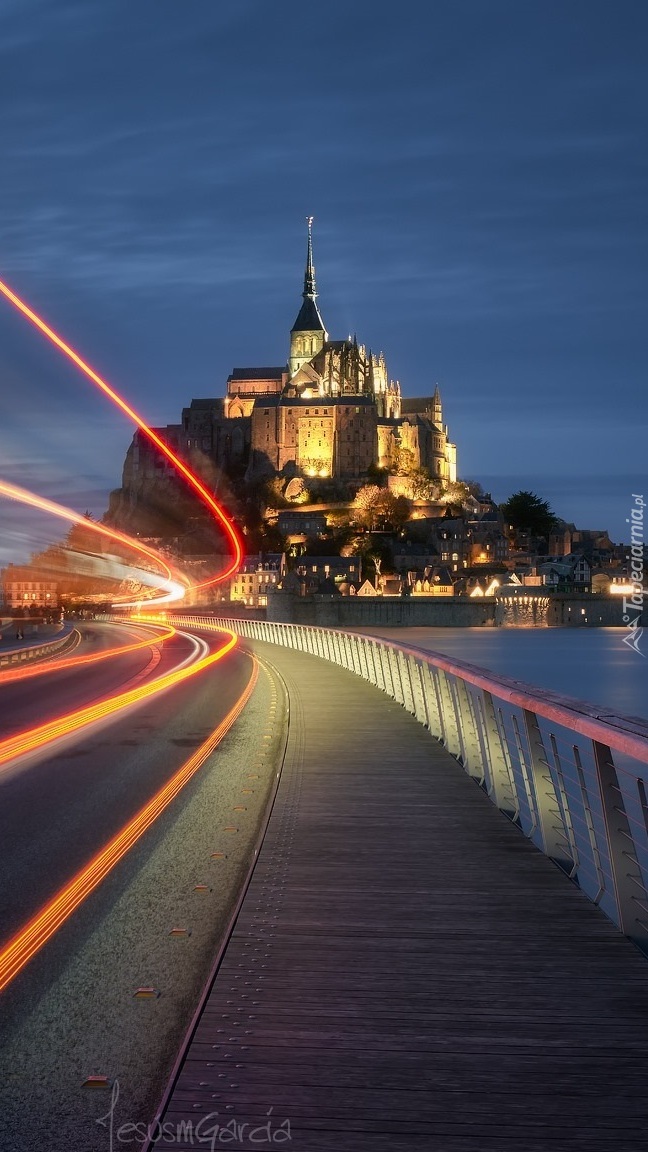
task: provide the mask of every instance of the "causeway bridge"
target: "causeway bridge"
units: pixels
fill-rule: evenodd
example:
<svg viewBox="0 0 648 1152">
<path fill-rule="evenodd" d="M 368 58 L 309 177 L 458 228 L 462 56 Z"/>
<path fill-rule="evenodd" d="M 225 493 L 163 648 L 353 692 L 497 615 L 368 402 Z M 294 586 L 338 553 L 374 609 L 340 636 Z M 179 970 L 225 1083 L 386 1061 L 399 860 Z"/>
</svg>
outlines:
<svg viewBox="0 0 648 1152">
<path fill-rule="evenodd" d="M 173 621 L 194 629 L 233 627 L 276 677 L 276 723 L 284 726 L 283 756 L 258 856 L 162 1101 L 149 1148 L 285 1146 L 299 1152 L 451 1152 L 642 1149 L 648 1136 L 648 725 L 524 686 L 470 665 L 378 638 L 315 627 L 187 616 Z"/>
</svg>

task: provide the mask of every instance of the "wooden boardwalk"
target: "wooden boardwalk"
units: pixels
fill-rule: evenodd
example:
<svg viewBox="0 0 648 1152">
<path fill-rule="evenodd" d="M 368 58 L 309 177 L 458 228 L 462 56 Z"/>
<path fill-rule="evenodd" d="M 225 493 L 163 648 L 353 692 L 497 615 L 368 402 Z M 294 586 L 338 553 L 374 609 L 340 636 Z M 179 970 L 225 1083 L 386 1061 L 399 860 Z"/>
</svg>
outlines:
<svg viewBox="0 0 648 1152">
<path fill-rule="evenodd" d="M 476 1152 L 616 1149 L 637 1151 L 648 1146 L 648 963 L 602 914 L 496 810 L 439 744 L 399 705 L 362 680 L 314 657 L 259 643 L 255 648 L 281 671 L 289 687 L 291 712 L 286 761 L 266 839 L 229 945 L 164 1113 L 167 1136 L 155 1146 L 192 1150 L 213 1133 L 213 1147 L 254 1148 L 282 1145 L 297 1152 Z"/>
</svg>

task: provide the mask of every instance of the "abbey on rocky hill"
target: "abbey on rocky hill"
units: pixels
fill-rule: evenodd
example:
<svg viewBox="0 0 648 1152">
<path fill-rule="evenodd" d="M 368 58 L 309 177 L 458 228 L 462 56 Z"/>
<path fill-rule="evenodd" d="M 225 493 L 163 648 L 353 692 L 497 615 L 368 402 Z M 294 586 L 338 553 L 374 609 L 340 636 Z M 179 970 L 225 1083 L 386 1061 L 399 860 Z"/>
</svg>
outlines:
<svg viewBox="0 0 648 1152">
<path fill-rule="evenodd" d="M 318 306 L 313 256 L 312 221 L 309 217 L 306 264 L 301 306 L 290 334 L 289 357 L 285 366 L 234 369 L 228 379 L 224 398 L 194 399 L 182 412 L 182 423 L 155 430 L 176 450 L 190 459 L 200 452 L 220 468 L 251 480 L 265 476 L 336 478 L 342 480 L 362 479 L 375 468 L 396 470 L 397 462 L 406 460 L 409 468 L 426 468 L 431 476 L 446 481 L 456 480 L 456 450 L 443 423 L 441 399 L 438 386 L 428 398 L 403 398 L 399 383 L 390 379 L 383 354 L 375 355 L 354 339 L 330 340 Z M 125 464 L 124 488 L 132 494 L 165 465 L 142 435 L 137 432 Z"/>
</svg>

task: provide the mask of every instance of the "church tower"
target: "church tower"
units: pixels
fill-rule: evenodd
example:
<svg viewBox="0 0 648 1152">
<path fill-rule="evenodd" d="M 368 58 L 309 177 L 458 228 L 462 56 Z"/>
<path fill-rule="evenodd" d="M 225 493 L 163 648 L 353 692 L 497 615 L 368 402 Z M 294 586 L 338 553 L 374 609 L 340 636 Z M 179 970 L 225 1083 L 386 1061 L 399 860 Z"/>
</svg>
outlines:
<svg viewBox="0 0 648 1152">
<path fill-rule="evenodd" d="M 323 347 L 328 338 L 316 301 L 317 296 L 312 248 L 312 225 L 313 217 L 308 217 L 308 234 L 307 257 L 304 280 L 303 303 L 291 331 L 290 344 L 289 371 L 291 379 L 302 365 L 312 359 Z"/>
</svg>

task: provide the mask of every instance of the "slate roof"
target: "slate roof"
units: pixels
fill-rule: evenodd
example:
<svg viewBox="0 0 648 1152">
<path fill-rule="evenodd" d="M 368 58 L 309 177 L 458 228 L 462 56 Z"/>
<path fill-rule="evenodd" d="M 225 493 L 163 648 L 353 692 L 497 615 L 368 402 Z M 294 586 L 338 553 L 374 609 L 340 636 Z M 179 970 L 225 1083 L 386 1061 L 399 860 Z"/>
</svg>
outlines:
<svg viewBox="0 0 648 1152">
<path fill-rule="evenodd" d="M 272 367 L 252 367 L 234 368 L 229 378 L 230 380 L 265 379 L 281 379 L 286 367 L 279 366 L 279 367 L 274 366 Z"/>
<path fill-rule="evenodd" d="M 320 331 L 325 332 L 326 330 L 314 298 L 307 295 L 304 299 L 297 317 L 293 326 L 290 332 L 311 331 Z"/>
</svg>

